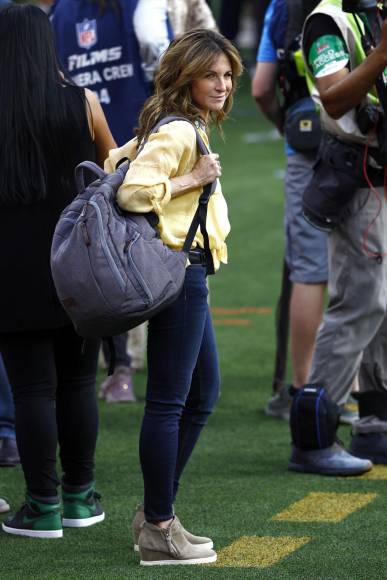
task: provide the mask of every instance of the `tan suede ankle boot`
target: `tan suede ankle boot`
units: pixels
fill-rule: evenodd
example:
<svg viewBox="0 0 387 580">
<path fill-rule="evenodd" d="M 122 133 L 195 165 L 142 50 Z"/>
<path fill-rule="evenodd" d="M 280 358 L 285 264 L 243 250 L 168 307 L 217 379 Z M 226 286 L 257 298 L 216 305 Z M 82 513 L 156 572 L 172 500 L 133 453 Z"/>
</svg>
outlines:
<svg viewBox="0 0 387 580">
<path fill-rule="evenodd" d="M 138 542 L 139 537 L 141 530 L 141 528 L 145 521 L 144 506 L 143 504 L 138 504 L 132 524 L 132 529 L 134 545 L 134 551 L 139 551 Z M 210 538 L 198 536 L 195 535 L 186 530 L 182 525 L 179 519 L 175 515 L 175 517 L 179 522 L 181 526 L 183 532 L 186 538 L 191 544 L 204 546 L 209 549 L 213 549 L 213 542 Z"/>
<path fill-rule="evenodd" d="M 201 564 L 215 562 L 217 558 L 216 552 L 201 544 L 197 545 L 191 544 L 186 538 L 181 525 L 178 519 L 175 516 L 167 529 L 163 529 L 153 524 L 146 522 L 142 525 L 139 540 L 140 564 L 144 566 L 171 565 L 186 565 Z"/>
</svg>

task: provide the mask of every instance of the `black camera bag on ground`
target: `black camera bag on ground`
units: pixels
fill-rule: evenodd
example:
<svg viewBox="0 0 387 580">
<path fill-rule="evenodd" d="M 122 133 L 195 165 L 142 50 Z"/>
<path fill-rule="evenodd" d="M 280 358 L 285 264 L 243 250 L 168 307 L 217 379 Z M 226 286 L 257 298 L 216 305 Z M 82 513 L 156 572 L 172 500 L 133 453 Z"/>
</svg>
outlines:
<svg viewBox="0 0 387 580">
<path fill-rule="evenodd" d="M 322 449 L 332 446 L 336 439 L 336 434 L 339 418 L 339 407 L 329 399 L 324 388 L 317 385 L 305 385 L 305 386 L 297 391 L 293 398 L 290 417 L 290 424 L 293 444 L 299 449 L 308 450 L 315 450 Z"/>
</svg>

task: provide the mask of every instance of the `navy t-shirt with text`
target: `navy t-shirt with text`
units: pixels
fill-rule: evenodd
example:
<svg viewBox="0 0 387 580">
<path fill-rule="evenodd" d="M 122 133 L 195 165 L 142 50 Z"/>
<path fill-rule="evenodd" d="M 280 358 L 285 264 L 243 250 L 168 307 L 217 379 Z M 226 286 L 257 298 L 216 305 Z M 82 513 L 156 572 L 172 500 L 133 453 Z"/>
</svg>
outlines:
<svg viewBox="0 0 387 580">
<path fill-rule="evenodd" d="M 59 56 L 64 67 L 72 78 L 78 85 L 93 90 L 98 96 L 114 138 L 119 146 L 133 138 L 133 129 L 138 125 L 138 115 L 150 91 L 150 86 L 145 80 L 141 66 L 138 43 L 133 26 L 133 15 L 138 0 L 124 0 L 119 8 L 110 7 L 101 11 L 97 3 L 86 0 L 58 0 L 53 10 L 52 21 Z"/>
</svg>

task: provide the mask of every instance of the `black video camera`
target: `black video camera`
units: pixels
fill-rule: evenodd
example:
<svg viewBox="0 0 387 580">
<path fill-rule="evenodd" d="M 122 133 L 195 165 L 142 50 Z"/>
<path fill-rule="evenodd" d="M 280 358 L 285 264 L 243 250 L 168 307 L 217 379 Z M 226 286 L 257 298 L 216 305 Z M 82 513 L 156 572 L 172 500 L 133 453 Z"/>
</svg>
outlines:
<svg viewBox="0 0 387 580">
<path fill-rule="evenodd" d="M 378 8 L 378 4 L 377 0 L 342 0 L 342 11 L 350 13 L 360 13 L 375 12 Z M 387 0 L 384 0 L 382 4 L 383 4 L 383 9 L 387 9 Z"/>
<path fill-rule="evenodd" d="M 366 55 L 370 54 L 375 46 L 377 46 L 381 40 L 383 22 L 387 17 L 387 0 L 342 0 L 342 8 L 343 12 L 352 13 L 360 31 L 359 20 L 363 21 L 364 29 L 364 33 L 362 36 L 362 44 Z M 385 74 L 380 74 L 375 81 L 375 86 L 383 114 L 383 117 L 377 128 L 379 147 L 381 155 L 381 164 L 387 167 L 387 84 Z M 358 121 L 360 130 L 366 134 L 373 125 L 376 126 L 377 119 L 375 110 L 371 107 L 367 107 L 358 113 Z"/>
</svg>

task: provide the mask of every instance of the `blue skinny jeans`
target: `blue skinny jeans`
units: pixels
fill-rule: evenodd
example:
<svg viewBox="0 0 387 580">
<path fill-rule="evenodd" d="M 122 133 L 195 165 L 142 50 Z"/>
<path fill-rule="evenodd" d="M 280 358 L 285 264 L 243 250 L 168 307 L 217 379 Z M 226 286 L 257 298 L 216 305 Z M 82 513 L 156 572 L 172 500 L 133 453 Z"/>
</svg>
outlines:
<svg viewBox="0 0 387 580">
<path fill-rule="evenodd" d="M 218 398 L 220 378 L 215 338 L 207 300 L 208 293 L 205 267 L 197 265 L 187 267 L 183 289 L 177 300 L 149 322 L 148 337 L 148 377 L 145 409 L 140 438 L 140 458 L 144 482 L 144 503 L 146 520 L 150 522 L 165 521 L 173 516 L 173 504 L 177 491 L 180 477 L 204 426 Z"/>
</svg>

